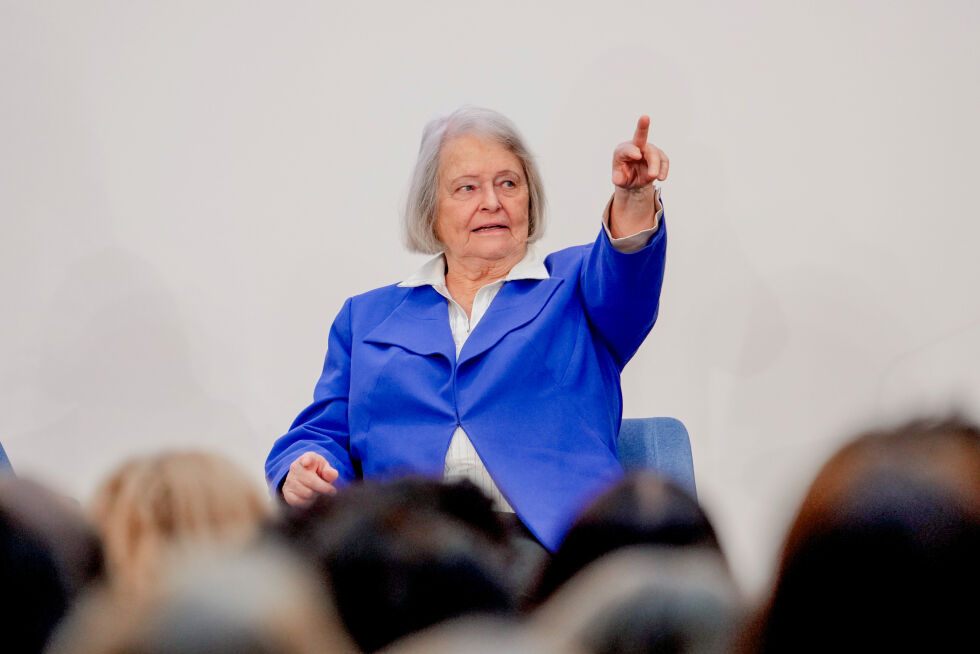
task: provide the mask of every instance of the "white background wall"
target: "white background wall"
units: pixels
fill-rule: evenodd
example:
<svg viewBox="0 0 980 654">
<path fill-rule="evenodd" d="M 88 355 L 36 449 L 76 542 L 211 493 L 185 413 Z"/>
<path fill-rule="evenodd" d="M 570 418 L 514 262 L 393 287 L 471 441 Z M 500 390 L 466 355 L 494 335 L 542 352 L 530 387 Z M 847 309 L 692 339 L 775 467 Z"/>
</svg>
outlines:
<svg viewBox="0 0 980 654">
<path fill-rule="evenodd" d="M 101 477 L 126 457 L 183 444 L 214 448 L 232 457 L 259 479 L 267 449 L 309 399 L 322 362 L 328 328 L 344 297 L 399 280 L 422 261 L 401 247 L 397 219 L 423 123 L 466 102 L 491 106 L 515 119 L 539 157 L 552 205 L 546 251 L 593 239 L 610 187 L 609 161 L 613 145 L 630 137 L 639 113 L 653 116 L 652 139 L 672 156 L 665 193 L 671 245 L 660 322 L 624 375 L 626 416 L 679 416 L 691 431 L 701 496 L 748 591 L 764 587 L 786 523 L 816 468 L 847 435 L 873 422 L 898 420 L 921 408 L 980 407 L 979 215 L 974 194 L 980 167 L 980 4 L 973 2 L 495 2 L 177 2 L 0 0 L 0 362 L 0 438 L 18 468 L 86 501 Z"/>
</svg>

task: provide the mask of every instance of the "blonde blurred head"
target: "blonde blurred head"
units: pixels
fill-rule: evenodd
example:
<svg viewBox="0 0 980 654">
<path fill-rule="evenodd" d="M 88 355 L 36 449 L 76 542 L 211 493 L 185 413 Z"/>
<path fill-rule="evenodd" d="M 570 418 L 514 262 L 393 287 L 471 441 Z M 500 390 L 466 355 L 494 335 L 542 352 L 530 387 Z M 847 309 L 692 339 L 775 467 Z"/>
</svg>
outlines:
<svg viewBox="0 0 980 654">
<path fill-rule="evenodd" d="M 184 451 L 127 461 L 108 477 L 96 493 L 92 513 L 104 542 L 110 575 L 119 590 L 137 593 L 147 590 L 157 582 L 161 569 L 187 548 L 234 545 L 247 542 L 269 510 L 265 495 L 235 465 L 219 456 L 202 452 Z"/>
</svg>

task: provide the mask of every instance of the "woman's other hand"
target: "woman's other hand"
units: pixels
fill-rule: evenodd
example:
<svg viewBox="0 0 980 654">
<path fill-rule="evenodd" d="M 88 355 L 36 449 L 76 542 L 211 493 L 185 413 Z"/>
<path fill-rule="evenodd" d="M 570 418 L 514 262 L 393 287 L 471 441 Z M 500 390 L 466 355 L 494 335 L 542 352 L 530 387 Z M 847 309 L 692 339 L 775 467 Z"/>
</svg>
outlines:
<svg viewBox="0 0 980 654">
<path fill-rule="evenodd" d="M 301 507 L 309 505 L 318 494 L 336 494 L 336 489 L 333 485 L 339 475 L 338 471 L 332 467 L 323 456 L 314 452 L 306 452 L 293 461 L 282 486 L 282 496 L 289 505 Z"/>
<path fill-rule="evenodd" d="M 665 153 L 653 144 L 647 142 L 651 119 L 644 115 L 639 118 L 632 140 L 621 143 L 614 150 L 612 169 L 612 180 L 616 188 L 609 227 L 615 238 L 623 237 L 653 227 L 653 218 L 659 208 L 653 182 L 666 180 L 669 168 L 669 160 Z"/>
</svg>

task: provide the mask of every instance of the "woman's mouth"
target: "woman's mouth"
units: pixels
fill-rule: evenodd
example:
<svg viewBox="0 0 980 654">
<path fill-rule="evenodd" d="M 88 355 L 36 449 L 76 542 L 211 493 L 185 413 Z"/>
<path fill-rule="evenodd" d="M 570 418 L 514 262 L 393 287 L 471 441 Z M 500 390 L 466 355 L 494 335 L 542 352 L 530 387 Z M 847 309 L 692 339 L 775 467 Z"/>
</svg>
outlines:
<svg viewBox="0 0 980 654">
<path fill-rule="evenodd" d="M 490 225 L 484 225 L 471 231 L 476 232 L 484 232 L 496 230 L 503 230 L 507 228 L 503 225 L 495 224 Z"/>
</svg>

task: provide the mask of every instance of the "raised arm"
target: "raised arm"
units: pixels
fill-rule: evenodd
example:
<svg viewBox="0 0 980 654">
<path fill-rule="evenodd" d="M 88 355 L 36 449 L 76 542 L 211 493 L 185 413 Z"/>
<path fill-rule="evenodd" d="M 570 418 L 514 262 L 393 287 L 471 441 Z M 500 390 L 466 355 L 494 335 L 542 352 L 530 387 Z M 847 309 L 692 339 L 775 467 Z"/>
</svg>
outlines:
<svg viewBox="0 0 980 654">
<path fill-rule="evenodd" d="M 657 147 L 647 143 L 650 121 L 646 115 L 639 120 L 632 140 L 621 143 L 614 149 L 612 179 L 616 187 L 608 217 L 608 236 L 604 228 L 589 253 L 582 268 L 580 282 L 587 314 L 594 329 L 606 343 L 618 366 L 622 368 L 640 346 L 656 320 L 665 264 L 666 228 L 657 218 L 660 210 L 658 193 L 652 182 L 666 179 L 669 164 L 666 155 Z M 625 240 L 614 242 L 609 238 Z"/>
</svg>

